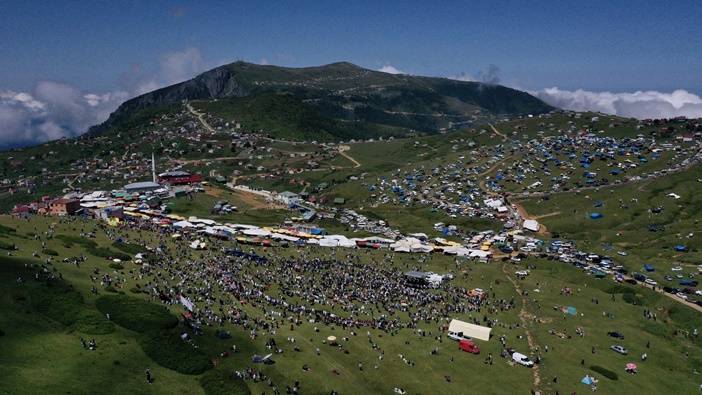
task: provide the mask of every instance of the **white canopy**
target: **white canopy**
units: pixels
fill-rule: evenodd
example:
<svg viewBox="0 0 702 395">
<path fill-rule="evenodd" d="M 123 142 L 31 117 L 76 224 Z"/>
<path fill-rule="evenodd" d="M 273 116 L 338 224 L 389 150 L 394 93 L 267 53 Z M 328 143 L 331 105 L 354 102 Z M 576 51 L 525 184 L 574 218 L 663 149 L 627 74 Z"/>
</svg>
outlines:
<svg viewBox="0 0 702 395">
<path fill-rule="evenodd" d="M 490 335 L 492 328 L 487 327 L 468 323 L 453 318 L 449 324 L 449 332 L 463 333 L 463 337 L 464 336 L 481 340 L 486 341 L 490 340 Z"/>
</svg>

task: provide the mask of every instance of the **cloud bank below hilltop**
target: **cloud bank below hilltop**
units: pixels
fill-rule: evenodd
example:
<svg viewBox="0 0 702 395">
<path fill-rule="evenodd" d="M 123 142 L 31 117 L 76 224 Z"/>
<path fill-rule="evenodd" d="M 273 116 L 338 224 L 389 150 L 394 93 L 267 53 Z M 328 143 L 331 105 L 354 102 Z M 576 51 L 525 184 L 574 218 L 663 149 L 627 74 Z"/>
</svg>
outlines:
<svg viewBox="0 0 702 395">
<path fill-rule="evenodd" d="M 676 90 L 670 93 L 655 91 L 638 91 L 631 93 L 596 92 L 579 89 L 574 91 L 564 90 L 555 87 L 529 92 L 550 105 L 564 109 L 576 111 L 593 111 L 626 117 L 631 117 L 640 119 L 685 117 L 690 118 L 702 118 L 702 97 L 682 89 Z"/>
<path fill-rule="evenodd" d="M 0 89 L 0 148 L 10 148 L 40 143 L 65 137 L 74 137 L 83 133 L 91 126 L 103 122 L 123 102 L 131 98 L 159 88 L 186 80 L 203 71 L 210 66 L 205 62 L 198 48 L 187 48 L 182 51 L 166 53 L 159 57 L 157 70 L 150 72 L 144 71 L 139 65 L 135 66 L 119 78 L 120 89 L 108 92 L 85 92 L 70 84 L 52 81 L 39 81 L 30 92 L 22 92 Z"/>
</svg>

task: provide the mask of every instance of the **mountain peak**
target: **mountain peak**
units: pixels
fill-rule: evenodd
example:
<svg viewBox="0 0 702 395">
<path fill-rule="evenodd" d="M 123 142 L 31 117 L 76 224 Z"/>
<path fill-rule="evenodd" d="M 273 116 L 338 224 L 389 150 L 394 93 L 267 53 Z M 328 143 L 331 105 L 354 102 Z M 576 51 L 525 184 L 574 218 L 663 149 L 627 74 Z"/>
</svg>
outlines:
<svg viewBox="0 0 702 395">
<path fill-rule="evenodd" d="M 282 101 L 272 99 L 270 95 L 287 94 L 291 96 L 285 103 L 317 120 L 331 118 L 334 122 L 317 122 L 315 128 L 335 128 L 338 122 L 346 123 L 347 128 L 353 128 L 353 123 L 366 123 L 366 134 L 373 135 L 371 128 L 402 134 L 409 130 L 427 133 L 435 133 L 473 124 L 478 120 L 501 115 L 539 114 L 550 111 L 551 107 L 527 93 L 497 85 L 488 86 L 480 83 L 461 83 L 443 78 L 403 75 L 400 79 L 396 75 L 372 71 L 346 61 L 311 67 L 288 67 L 255 64 L 243 61 L 237 61 L 205 72 L 190 80 L 150 92 L 125 102 L 101 125 L 91 128 L 90 133 L 103 132 L 138 111 L 151 107 L 179 103 L 185 100 L 245 99 L 261 105 L 282 105 Z M 273 116 L 262 109 L 261 117 Z M 354 137 L 345 132 L 345 137 Z"/>
</svg>

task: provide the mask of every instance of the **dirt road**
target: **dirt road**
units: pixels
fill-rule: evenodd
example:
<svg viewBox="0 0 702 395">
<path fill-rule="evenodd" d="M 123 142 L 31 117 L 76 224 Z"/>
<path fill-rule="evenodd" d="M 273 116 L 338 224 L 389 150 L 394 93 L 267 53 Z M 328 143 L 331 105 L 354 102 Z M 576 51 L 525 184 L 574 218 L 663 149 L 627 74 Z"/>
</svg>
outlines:
<svg viewBox="0 0 702 395">
<path fill-rule="evenodd" d="M 347 159 L 353 163 L 355 168 L 361 167 L 361 163 L 349 155 L 345 152 L 351 149 L 351 147 L 347 145 L 339 145 L 338 150 L 339 154 Z"/>
<path fill-rule="evenodd" d="M 189 102 L 186 102 L 186 107 L 190 113 L 196 116 L 205 129 L 213 133 L 217 132 L 203 119 L 204 114 L 198 112 L 193 108 Z"/>
<path fill-rule="evenodd" d="M 490 127 L 494 133 L 501 137 L 503 141 L 507 141 L 508 139 L 508 137 L 502 133 L 491 124 L 489 124 Z"/>
</svg>

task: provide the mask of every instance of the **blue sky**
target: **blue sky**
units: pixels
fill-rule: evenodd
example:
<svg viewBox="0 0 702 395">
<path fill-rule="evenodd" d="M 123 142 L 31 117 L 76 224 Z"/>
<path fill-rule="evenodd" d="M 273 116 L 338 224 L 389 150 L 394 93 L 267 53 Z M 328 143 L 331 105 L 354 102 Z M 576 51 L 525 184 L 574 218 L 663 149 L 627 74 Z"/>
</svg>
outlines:
<svg viewBox="0 0 702 395">
<path fill-rule="evenodd" d="M 1 2 L 0 7 L 0 88 L 29 90 L 36 81 L 45 79 L 68 82 L 86 90 L 114 89 L 120 76 L 136 66 L 147 69 L 155 66 L 161 54 L 189 47 L 198 48 L 207 62 L 216 63 L 241 59 L 293 66 L 314 65 L 346 60 L 371 68 L 390 64 L 401 70 L 415 74 L 437 75 L 474 74 L 491 63 L 499 66 L 506 82 L 528 89 L 556 86 L 565 89 L 578 89 L 626 91 L 645 89 L 668 90 L 680 88 L 702 92 L 702 54 L 699 36 L 699 23 L 702 18 L 702 2 L 677 0 L 673 2 L 617 1 L 513 1 L 445 2 L 433 7 L 431 2 L 296 1 L 286 2 L 194 2 L 142 1 L 122 2 L 45 1 Z"/>
<path fill-rule="evenodd" d="M 250 1 L 8 1 L 0 1 L 0 147 L 10 142 L 31 143 L 83 133 L 88 127 L 105 119 L 121 102 L 135 95 L 189 78 L 211 67 L 238 60 L 298 67 L 324 64 L 344 60 L 372 69 L 397 70 L 411 74 L 479 80 L 490 67 L 498 69 L 501 84 L 525 90 L 560 108 L 591 110 L 641 118 L 683 116 L 702 117 L 702 55 L 699 25 L 702 18 L 702 1 L 499 1 L 426 2 L 412 1 L 292 1 L 282 2 Z"/>
</svg>

